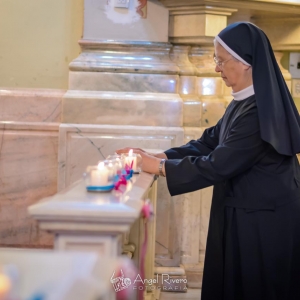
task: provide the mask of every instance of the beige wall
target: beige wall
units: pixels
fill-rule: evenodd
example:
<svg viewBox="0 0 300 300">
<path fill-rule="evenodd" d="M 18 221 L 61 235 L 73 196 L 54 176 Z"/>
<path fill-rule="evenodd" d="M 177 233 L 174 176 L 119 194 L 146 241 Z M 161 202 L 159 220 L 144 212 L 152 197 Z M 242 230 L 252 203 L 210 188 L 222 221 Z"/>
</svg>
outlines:
<svg viewBox="0 0 300 300">
<path fill-rule="evenodd" d="M 129 8 L 130 9 L 114 8 L 114 0 L 85 0 L 85 12 L 84 39 L 101 40 L 136 41 L 168 42 L 168 30 L 169 12 L 167 8 L 157 0 L 148 1 L 147 8 L 147 18 L 145 19 L 140 18 L 136 13 L 136 8 L 139 4 L 138 0 L 131 0 Z"/>
<path fill-rule="evenodd" d="M 83 0 L 0 0 L 0 87 L 52 88 L 66 89 L 68 86 L 68 64 L 81 53 L 77 41 L 82 37 L 83 17 Z"/>
</svg>

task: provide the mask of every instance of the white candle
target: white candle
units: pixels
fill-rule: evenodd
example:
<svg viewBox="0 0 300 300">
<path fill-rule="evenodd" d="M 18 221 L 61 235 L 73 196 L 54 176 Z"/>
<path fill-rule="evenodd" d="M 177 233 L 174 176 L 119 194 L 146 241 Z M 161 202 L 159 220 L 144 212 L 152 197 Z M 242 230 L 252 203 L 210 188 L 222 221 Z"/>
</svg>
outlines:
<svg viewBox="0 0 300 300">
<path fill-rule="evenodd" d="M 90 174 L 91 181 L 90 185 L 93 186 L 104 186 L 108 185 L 108 181 L 109 173 L 108 169 L 105 167 L 104 162 L 100 162 L 102 163 L 99 163 L 97 169 L 91 170 L 91 176 Z"/>
<path fill-rule="evenodd" d="M 0 272 L 0 299 L 8 299 L 7 297 L 9 292 L 11 288 L 11 283 L 9 278 L 4 274 L 1 274 Z"/>
<path fill-rule="evenodd" d="M 126 164 L 130 166 L 132 165 L 132 168 L 135 173 L 137 170 L 137 158 L 135 154 L 133 154 L 133 150 L 131 149 L 129 152 L 128 156 L 126 158 Z"/>
<path fill-rule="evenodd" d="M 109 162 L 108 165 L 108 174 L 109 178 L 113 178 L 115 174 L 115 169 L 112 162 Z"/>
<path fill-rule="evenodd" d="M 122 168 L 122 162 L 120 158 L 116 158 L 114 162 L 114 170 L 115 174 L 118 174 L 118 170 L 119 172 Z"/>
</svg>

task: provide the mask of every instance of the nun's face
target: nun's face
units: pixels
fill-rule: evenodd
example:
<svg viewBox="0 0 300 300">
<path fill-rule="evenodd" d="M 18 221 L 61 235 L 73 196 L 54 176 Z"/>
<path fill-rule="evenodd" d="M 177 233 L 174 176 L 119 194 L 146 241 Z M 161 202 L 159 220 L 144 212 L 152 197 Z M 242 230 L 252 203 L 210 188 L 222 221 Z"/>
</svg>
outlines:
<svg viewBox="0 0 300 300">
<path fill-rule="evenodd" d="M 218 63 L 216 66 L 215 71 L 222 74 L 221 76 L 225 83 L 227 87 L 232 87 L 233 92 L 237 92 L 251 85 L 252 83 L 252 71 L 251 67 L 245 65 L 236 59 L 228 52 L 217 42 L 215 42 L 215 56 Z"/>
</svg>

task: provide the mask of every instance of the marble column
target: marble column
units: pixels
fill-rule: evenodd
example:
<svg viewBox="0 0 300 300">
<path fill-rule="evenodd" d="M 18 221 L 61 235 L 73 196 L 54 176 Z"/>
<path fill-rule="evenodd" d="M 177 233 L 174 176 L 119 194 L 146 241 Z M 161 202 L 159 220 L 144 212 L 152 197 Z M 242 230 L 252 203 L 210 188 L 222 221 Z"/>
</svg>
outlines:
<svg viewBox="0 0 300 300">
<path fill-rule="evenodd" d="M 181 45 L 174 45 L 170 54 L 171 59 L 179 68 L 179 88 L 178 92 L 183 101 L 183 117 L 184 137 L 185 143 L 196 137 L 194 134 L 201 125 L 202 104 L 197 93 L 197 79 L 196 74 L 197 70 L 195 66 L 190 62 L 189 57 L 191 46 Z M 199 259 L 199 248 L 200 226 L 200 191 L 192 193 L 186 194 L 182 196 L 182 201 L 181 236 L 181 263 L 198 263 Z"/>
<path fill-rule="evenodd" d="M 177 95 L 178 85 L 178 67 L 169 59 L 171 45 L 167 43 L 135 42 L 113 42 L 89 41 L 81 40 L 80 44 L 82 48 L 82 54 L 70 64 L 70 85 L 63 102 L 63 123 L 127 125 L 159 126 L 182 127 L 182 99 Z"/>
</svg>

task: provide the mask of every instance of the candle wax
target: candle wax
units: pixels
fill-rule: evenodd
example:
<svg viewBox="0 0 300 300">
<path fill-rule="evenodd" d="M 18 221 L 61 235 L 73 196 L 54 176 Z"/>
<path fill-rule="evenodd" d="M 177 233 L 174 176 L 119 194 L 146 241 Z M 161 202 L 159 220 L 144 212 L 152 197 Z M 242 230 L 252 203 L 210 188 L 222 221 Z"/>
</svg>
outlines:
<svg viewBox="0 0 300 300">
<path fill-rule="evenodd" d="M 0 299 L 7 299 L 6 296 L 7 296 L 9 292 L 11 287 L 11 283 L 9 279 L 6 275 L 0 273 Z"/>
<path fill-rule="evenodd" d="M 130 166 L 131 166 L 132 163 L 132 168 L 135 173 L 137 170 L 137 157 L 135 156 L 127 156 L 126 159 L 126 164 Z"/>
<path fill-rule="evenodd" d="M 105 167 L 102 168 L 93 170 L 91 170 L 91 174 L 90 176 L 91 180 L 90 185 L 93 186 L 106 186 L 110 183 L 108 181 L 109 173 L 108 169 Z"/>
</svg>

